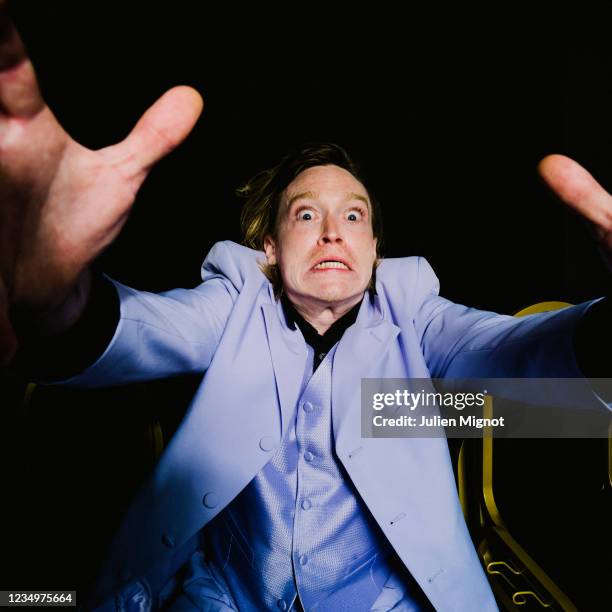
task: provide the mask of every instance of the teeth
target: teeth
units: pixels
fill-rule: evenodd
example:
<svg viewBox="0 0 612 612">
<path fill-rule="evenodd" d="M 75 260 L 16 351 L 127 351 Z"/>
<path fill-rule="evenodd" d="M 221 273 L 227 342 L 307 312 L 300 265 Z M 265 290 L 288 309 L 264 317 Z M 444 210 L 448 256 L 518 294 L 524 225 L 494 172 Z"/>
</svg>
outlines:
<svg viewBox="0 0 612 612">
<path fill-rule="evenodd" d="M 349 269 L 346 265 L 341 262 L 337 261 L 325 261 L 315 265 L 314 269 Z"/>
</svg>

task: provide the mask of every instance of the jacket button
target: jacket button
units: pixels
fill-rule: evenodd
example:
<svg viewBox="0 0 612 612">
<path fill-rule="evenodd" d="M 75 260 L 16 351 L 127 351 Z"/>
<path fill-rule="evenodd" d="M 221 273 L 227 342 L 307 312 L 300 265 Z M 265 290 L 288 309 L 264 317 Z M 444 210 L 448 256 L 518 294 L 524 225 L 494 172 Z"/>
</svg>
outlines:
<svg viewBox="0 0 612 612">
<path fill-rule="evenodd" d="M 277 605 L 279 609 L 284 611 L 287 610 L 287 604 L 285 600 L 281 599 L 280 598 L 277 602 Z"/>
<path fill-rule="evenodd" d="M 304 459 L 308 462 L 312 462 L 315 457 L 313 453 L 309 451 L 306 451 L 304 454 Z"/>
<path fill-rule="evenodd" d="M 277 445 L 275 439 L 271 436 L 265 436 L 260 439 L 259 444 L 261 450 L 266 451 L 270 451 L 274 449 Z"/>
<path fill-rule="evenodd" d="M 173 548 L 175 546 L 175 542 L 173 538 L 169 535 L 167 534 L 163 534 L 162 538 L 162 542 L 165 546 L 169 548 Z"/>
<path fill-rule="evenodd" d="M 216 507 L 219 503 L 219 499 L 217 494 L 213 492 L 207 492 L 203 497 L 202 501 L 204 506 L 211 509 Z"/>
<path fill-rule="evenodd" d="M 303 408 L 305 412 L 310 413 L 314 410 L 314 407 L 312 403 L 308 401 L 307 401 L 303 403 Z"/>
<path fill-rule="evenodd" d="M 301 504 L 302 509 L 306 511 L 310 509 L 312 506 L 312 504 L 310 500 L 308 499 L 304 499 Z"/>
</svg>

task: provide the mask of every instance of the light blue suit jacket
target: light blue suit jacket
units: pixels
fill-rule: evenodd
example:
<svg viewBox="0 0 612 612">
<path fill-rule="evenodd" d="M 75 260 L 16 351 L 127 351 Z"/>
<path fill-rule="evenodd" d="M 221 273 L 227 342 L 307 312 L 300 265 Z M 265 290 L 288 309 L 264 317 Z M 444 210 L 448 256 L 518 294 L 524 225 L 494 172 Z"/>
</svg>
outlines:
<svg viewBox="0 0 612 612">
<path fill-rule="evenodd" d="M 256 265 L 264 254 L 228 241 L 216 243 L 202 265 L 203 283 L 193 289 L 178 289 L 158 294 L 135 290 L 113 280 L 120 295 L 121 318 L 113 339 L 101 357 L 83 373 L 61 383 L 86 387 L 120 384 L 187 373 L 206 373 L 181 425 L 167 447 L 151 477 L 136 496 L 117 533 L 99 575 L 91 602 L 99 603 L 140 575 L 160 590 L 196 547 L 198 531 L 228 504 L 264 466 L 279 445 L 298 396 L 308 351 L 300 331 L 287 326 L 281 304 L 275 301 L 271 285 Z M 572 346 L 572 329 L 592 301 L 556 312 L 518 319 L 457 305 L 438 296 L 438 281 L 426 259 L 412 257 L 383 260 L 377 271 L 377 294 L 373 300 L 364 299 L 355 324 L 346 330 L 335 355 L 332 383 L 333 429 L 337 456 L 395 550 L 437 610 L 496 610 L 496 605 L 466 527 L 458 499 L 447 443 L 444 439 L 361 439 L 360 378 L 497 377 L 580 377 Z"/>
</svg>

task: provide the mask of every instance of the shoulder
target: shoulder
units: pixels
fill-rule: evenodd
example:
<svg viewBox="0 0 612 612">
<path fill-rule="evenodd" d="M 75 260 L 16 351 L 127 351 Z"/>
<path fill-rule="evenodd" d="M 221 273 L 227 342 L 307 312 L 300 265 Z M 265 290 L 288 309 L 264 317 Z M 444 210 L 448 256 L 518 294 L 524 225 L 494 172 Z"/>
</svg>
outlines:
<svg viewBox="0 0 612 612">
<path fill-rule="evenodd" d="M 407 306 L 421 302 L 426 295 L 439 293 L 439 281 L 432 267 L 424 257 L 416 256 L 399 258 L 386 258 L 381 261 L 376 271 L 376 283 L 377 293 L 385 298 L 389 302 L 396 304 L 402 304 Z"/>
<path fill-rule="evenodd" d="M 263 251 L 258 251 L 228 240 L 215 243 L 204 260 L 201 267 L 201 275 L 203 282 L 219 276 L 227 279 L 240 292 L 246 284 L 261 284 L 268 283 L 258 264 L 265 263 L 265 255 Z"/>
</svg>

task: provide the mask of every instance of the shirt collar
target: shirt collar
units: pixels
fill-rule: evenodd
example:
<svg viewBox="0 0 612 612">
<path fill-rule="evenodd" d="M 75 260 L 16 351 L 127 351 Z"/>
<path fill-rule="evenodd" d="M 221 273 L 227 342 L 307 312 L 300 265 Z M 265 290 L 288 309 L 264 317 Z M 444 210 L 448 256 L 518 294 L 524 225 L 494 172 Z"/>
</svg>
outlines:
<svg viewBox="0 0 612 612">
<path fill-rule="evenodd" d="M 316 329 L 302 317 L 283 292 L 281 298 L 287 322 L 292 328 L 296 325 L 300 328 L 305 340 L 309 345 L 318 350 L 329 350 L 342 336 L 345 330 L 355 322 L 363 299 L 354 306 L 330 326 L 323 335 L 320 335 Z"/>
</svg>

